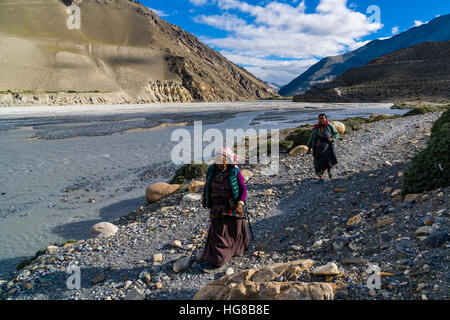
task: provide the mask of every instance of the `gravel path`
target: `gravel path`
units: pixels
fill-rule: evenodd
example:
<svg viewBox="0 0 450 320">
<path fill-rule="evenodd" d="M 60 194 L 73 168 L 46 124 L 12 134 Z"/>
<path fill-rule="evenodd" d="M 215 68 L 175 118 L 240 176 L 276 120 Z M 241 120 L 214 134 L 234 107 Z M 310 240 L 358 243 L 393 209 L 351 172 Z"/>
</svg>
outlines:
<svg viewBox="0 0 450 320">
<path fill-rule="evenodd" d="M 344 136 L 336 145 L 338 161 L 333 179 L 320 184 L 316 183 L 312 165 L 312 156 L 304 154 L 294 156 L 280 155 L 280 170 L 278 175 L 270 177 L 261 174 L 262 167 L 241 166 L 255 173 L 248 182 L 248 207 L 251 217 L 255 239 L 246 255 L 234 258 L 228 265 L 228 272 L 304 258 L 316 260 L 318 264 L 336 262 L 343 274 L 332 281 L 337 285 L 336 299 L 448 299 L 448 245 L 443 241 L 434 244 L 414 233 L 431 219 L 435 222 L 426 232 L 441 231 L 449 233 L 448 217 L 450 188 L 431 191 L 410 202 L 404 202 L 390 194 L 401 187 L 402 174 L 407 170 L 411 157 L 426 146 L 431 127 L 440 114 L 436 113 L 373 123 L 360 130 Z M 195 267 L 195 258 L 202 248 L 209 224 L 207 211 L 200 206 L 200 200 L 190 201 L 182 193 L 172 195 L 156 204 L 149 205 L 114 221 L 120 230 L 108 239 L 91 239 L 54 248 L 53 252 L 40 255 L 36 260 L 9 279 L 0 281 L 1 289 L 0 298 L 7 299 L 191 299 L 198 290 L 223 274 L 225 270 L 215 274 L 204 274 Z M 368 262 L 377 265 L 387 276 L 382 277 L 380 290 L 371 290 L 366 287 Z M 81 290 L 69 290 L 65 283 L 70 275 L 66 270 L 69 265 L 79 266 L 81 271 Z M 173 266 L 176 261 L 178 266 L 188 262 L 191 266 L 182 272 L 173 272 Z M 362 219 L 358 224 L 347 226 L 348 219 L 358 215 Z M 310 274 L 301 275 L 300 281 L 320 281 Z M 162 253 L 162 261 L 154 263 L 154 254 Z M 273 190 L 271 197 L 262 194 L 269 189 Z M 179 240 L 182 246 L 173 246 L 174 240 Z"/>
</svg>

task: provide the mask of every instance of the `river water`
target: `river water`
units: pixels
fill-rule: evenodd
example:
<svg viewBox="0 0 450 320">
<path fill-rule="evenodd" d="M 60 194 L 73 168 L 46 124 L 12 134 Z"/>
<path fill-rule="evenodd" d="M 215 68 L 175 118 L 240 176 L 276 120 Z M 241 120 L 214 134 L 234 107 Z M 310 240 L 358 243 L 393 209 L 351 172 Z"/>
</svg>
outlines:
<svg viewBox="0 0 450 320">
<path fill-rule="evenodd" d="M 193 131 L 192 121 L 202 121 L 204 131 L 213 128 L 221 130 L 238 128 L 245 129 L 282 129 L 315 122 L 319 112 L 326 112 L 329 119 L 339 120 L 354 116 L 368 116 L 373 113 L 402 114 L 405 110 L 392 110 L 389 104 L 309 104 L 284 101 L 258 101 L 258 102 L 109 106 L 0 108 L 0 277 L 13 270 L 23 259 L 32 255 L 39 249 L 52 243 L 89 237 L 90 227 L 99 221 L 111 221 L 136 209 L 145 203 L 144 193 L 147 186 L 158 181 L 167 181 L 177 167 L 171 162 L 171 152 L 177 141 L 171 141 L 172 131 L 181 128 Z"/>
</svg>

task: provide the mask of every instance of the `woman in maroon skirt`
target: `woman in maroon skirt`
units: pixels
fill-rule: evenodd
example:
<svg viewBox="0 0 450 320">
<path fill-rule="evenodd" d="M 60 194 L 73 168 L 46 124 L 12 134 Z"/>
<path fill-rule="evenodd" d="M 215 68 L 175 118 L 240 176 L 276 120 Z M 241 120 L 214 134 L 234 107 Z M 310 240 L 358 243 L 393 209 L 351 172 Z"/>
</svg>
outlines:
<svg viewBox="0 0 450 320">
<path fill-rule="evenodd" d="M 206 176 L 206 182 L 203 194 L 203 207 L 210 209 L 210 215 L 211 223 L 204 250 L 201 257 L 198 267 L 205 272 L 211 272 L 221 270 L 223 266 L 227 264 L 233 256 L 243 255 L 249 246 L 249 237 L 245 217 L 244 205 L 247 192 L 243 177 L 236 165 L 237 157 L 228 147 L 217 150 L 215 162 L 208 168 Z"/>
</svg>

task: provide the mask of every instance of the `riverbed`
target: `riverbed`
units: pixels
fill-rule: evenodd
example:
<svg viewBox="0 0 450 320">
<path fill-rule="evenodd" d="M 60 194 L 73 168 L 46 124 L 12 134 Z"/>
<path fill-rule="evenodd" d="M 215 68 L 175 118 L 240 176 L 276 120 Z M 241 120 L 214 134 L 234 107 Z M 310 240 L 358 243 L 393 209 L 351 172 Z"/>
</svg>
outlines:
<svg viewBox="0 0 450 320">
<path fill-rule="evenodd" d="M 226 129 L 282 129 L 295 127 L 305 123 L 315 123 L 318 113 L 325 112 L 329 119 L 339 120 L 354 116 L 368 116 L 373 113 L 392 114 L 402 114 L 407 111 L 390 109 L 391 104 L 320 104 L 294 103 L 287 101 L 255 101 L 249 102 L 173 104 L 104 106 L 79 106 L 0 108 L 0 277 L 14 269 L 17 264 L 37 251 L 53 242 L 87 238 L 91 226 L 100 221 L 109 221 L 126 214 L 145 204 L 145 188 L 153 182 L 169 180 L 179 165 L 172 162 L 171 153 L 177 142 L 170 139 L 174 130 L 183 129 L 193 132 L 193 121 L 202 121 L 204 131 L 213 128 L 222 131 Z"/>
</svg>

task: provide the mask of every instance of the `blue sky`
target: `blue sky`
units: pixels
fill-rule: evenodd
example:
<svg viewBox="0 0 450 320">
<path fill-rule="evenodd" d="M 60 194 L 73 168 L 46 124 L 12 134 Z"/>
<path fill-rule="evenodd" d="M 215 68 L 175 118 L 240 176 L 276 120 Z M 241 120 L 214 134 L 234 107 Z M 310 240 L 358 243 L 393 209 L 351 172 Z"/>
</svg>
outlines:
<svg viewBox="0 0 450 320">
<path fill-rule="evenodd" d="M 142 4 L 152 9 L 162 18 L 197 36 L 200 40 L 221 53 L 231 61 L 245 68 L 256 76 L 263 80 L 285 85 L 323 57 L 339 54 L 356 49 L 373 39 L 386 38 L 407 30 L 413 26 L 428 22 L 437 16 L 450 13 L 450 0 L 444 0 L 278 0 L 139 0 Z"/>
</svg>

